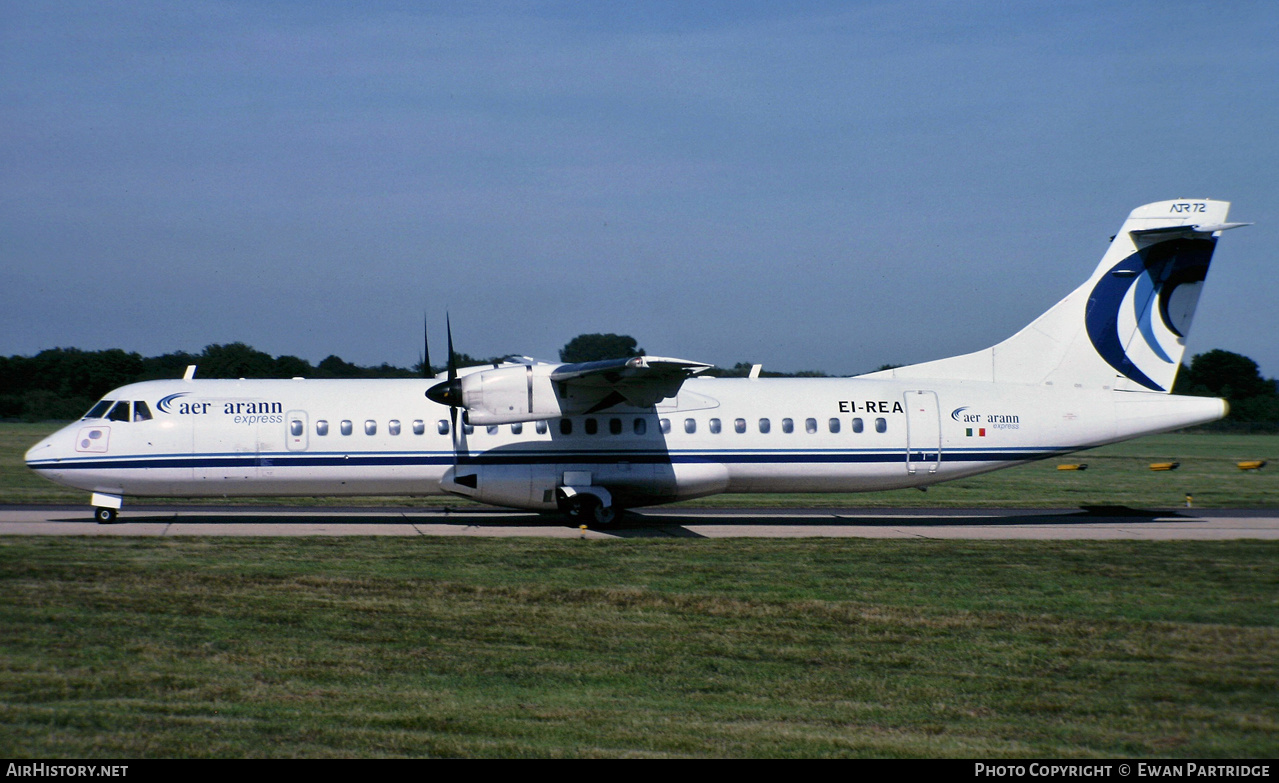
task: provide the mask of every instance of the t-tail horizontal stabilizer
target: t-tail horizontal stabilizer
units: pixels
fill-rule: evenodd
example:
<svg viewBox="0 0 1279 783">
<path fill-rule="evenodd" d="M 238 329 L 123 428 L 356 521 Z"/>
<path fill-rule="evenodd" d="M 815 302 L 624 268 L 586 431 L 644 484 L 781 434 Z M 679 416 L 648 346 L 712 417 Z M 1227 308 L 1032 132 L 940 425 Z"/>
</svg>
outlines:
<svg viewBox="0 0 1279 783">
<path fill-rule="evenodd" d="M 982 351 L 870 374 L 866 377 L 925 378 L 1035 384 L 1167 393 L 1171 388 L 1185 350 L 1185 342 L 1220 232 L 1248 224 L 1226 222 L 1230 202 L 1205 199 L 1155 202 L 1133 210 L 1088 281 L 1011 338 Z"/>
</svg>

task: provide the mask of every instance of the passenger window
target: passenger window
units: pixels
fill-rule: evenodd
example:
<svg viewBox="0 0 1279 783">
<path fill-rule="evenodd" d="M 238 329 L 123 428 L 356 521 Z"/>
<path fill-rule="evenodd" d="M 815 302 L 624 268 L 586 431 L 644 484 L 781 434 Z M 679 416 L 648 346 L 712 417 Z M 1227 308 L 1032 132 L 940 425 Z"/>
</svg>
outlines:
<svg viewBox="0 0 1279 783">
<path fill-rule="evenodd" d="M 817 429 L 817 423 L 815 418 L 807 418 L 805 421 L 805 429 L 808 434 L 812 434 L 816 433 Z"/>
<path fill-rule="evenodd" d="M 828 423 L 829 431 L 832 433 L 839 433 L 841 428 L 841 421 L 837 418 L 830 418 Z"/>
<path fill-rule="evenodd" d="M 492 435 L 497 435 L 500 429 L 499 425 L 487 425 L 486 430 L 487 434 Z"/>
<path fill-rule="evenodd" d="M 887 425 L 886 419 L 882 418 L 876 418 L 875 423 L 875 428 L 876 432 L 881 433 L 886 433 Z"/>
<path fill-rule="evenodd" d="M 474 432 L 474 426 L 468 423 L 464 423 L 462 431 L 466 435 L 472 435 Z"/>
<path fill-rule="evenodd" d="M 511 433 L 515 435 L 521 435 L 523 430 L 523 422 L 515 422 L 510 425 L 511 429 Z"/>
<path fill-rule="evenodd" d="M 594 435 L 598 433 L 598 423 L 596 419 L 592 417 L 585 418 L 585 433 L 589 435 Z"/>
<path fill-rule="evenodd" d="M 670 434 L 671 430 L 671 427 L 669 419 L 663 418 L 659 420 L 660 429 L 663 434 Z"/>
<path fill-rule="evenodd" d="M 544 420 L 540 420 L 536 422 L 535 427 L 537 434 L 547 434 L 549 428 L 547 422 Z"/>
<path fill-rule="evenodd" d="M 88 411 L 83 418 L 90 419 L 102 418 L 113 403 L 111 400 L 101 400 Z"/>
<path fill-rule="evenodd" d="M 437 432 L 441 435 L 448 435 L 450 431 L 450 424 L 449 420 L 443 419 L 437 420 Z"/>
<path fill-rule="evenodd" d="M 343 420 L 340 424 L 340 430 L 342 435 L 346 436 L 350 436 L 353 430 L 353 426 L 351 420 Z"/>
<path fill-rule="evenodd" d="M 412 430 L 414 435 L 423 435 L 425 431 L 425 423 L 421 420 L 414 420 L 412 423 Z"/>
<path fill-rule="evenodd" d="M 388 421 L 388 432 L 390 435 L 397 436 L 401 433 L 401 424 L 399 420 L 393 420 Z"/>
<path fill-rule="evenodd" d="M 745 419 L 741 418 L 736 418 L 734 421 L 734 428 L 735 432 L 740 433 L 746 433 L 746 423 Z"/>
<path fill-rule="evenodd" d="M 366 435 L 371 436 L 375 435 L 377 431 L 377 423 L 373 420 L 366 420 L 364 424 L 364 430 Z"/>
<path fill-rule="evenodd" d="M 794 429 L 794 424 L 792 418 L 782 418 L 782 431 L 785 433 L 793 433 Z"/>
<path fill-rule="evenodd" d="M 117 403 L 108 415 L 107 419 L 113 421 L 127 422 L 130 420 L 129 411 L 129 402 L 122 401 Z"/>
<path fill-rule="evenodd" d="M 136 401 L 134 404 L 134 413 L 133 420 L 136 422 L 151 420 L 152 419 L 152 415 L 147 404 L 143 401 Z"/>
<path fill-rule="evenodd" d="M 609 430 L 611 435 L 618 435 L 622 433 L 623 429 L 622 421 L 618 418 L 611 418 L 609 421 Z"/>
<path fill-rule="evenodd" d="M 320 436 L 327 436 L 329 432 L 329 423 L 325 420 L 317 420 L 316 425 L 316 433 Z"/>
<path fill-rule="evenodd" d="M 571 420 L 562 418 L 559 425 L 560 433 L 566 436 L 571 435 L 573 429 Z"/>
<path fill-rule="evenodd" d="M 646 420 L 642 418 L 636 418 L 633 422 L 633 432 L 637 435 L 645 435 L 647 428 Z"/>
<path fill-rule="evenodd" d="M 759 432 L 765 434 L 769 433 L 771 429 L 771 423 L 770 419 L 766 418 L 761 418 L 758 423 L 759 428 Z"/>
<path fill-rule="evenodd" d="M 684 429 L 686 433 L 691 434 L 696 433 L 696 423 L 695 419 L 691 418 L 686 418 L 684 421 Z"/>
<path fill-rule="evenodd" d="M 290 435 L 298 437 L 304 434 L 304 423 L 300 420 L 295 419 L 290 421 Z"/>
<path fill-rule="evenodd" d="M 721 431 L 721 423 L 720 419 L 716 418 L 711 418 L 709 421 L 709 429 L 712 434 L 719 434 Z"/>
<path fill-rule="evenodd" d="M 864 425 L 863 420 L 859 417 L 852 419 L 852 431 L 855 433 L 862 433 L 864 429 Z"/>
</svg>

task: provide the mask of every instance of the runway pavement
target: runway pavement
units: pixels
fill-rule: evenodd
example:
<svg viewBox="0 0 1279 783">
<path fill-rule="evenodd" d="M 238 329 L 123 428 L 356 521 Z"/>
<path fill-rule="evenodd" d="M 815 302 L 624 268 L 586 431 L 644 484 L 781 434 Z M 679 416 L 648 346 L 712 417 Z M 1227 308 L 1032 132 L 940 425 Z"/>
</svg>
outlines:
<svg viewBox="0 0 1279 783">
<path fill-rule="evenodd" d="M 1172 540 L 1279 539 L 1279 509 L 1167 509 L 1147 510 L 1112 507 L 1041 510 L 908 509 L 686 509 L 659 508 L 628 512 L 618 524 L 604 529 L 582 529 L 561 517 L 472 507 L 461 510 L 438 508 L 328 508 L 213 506 L 127 506 L 115 524 L 98 525 L 87 506 L 0 506 L 0 535 L 167 536 L 512 536 L 618 538 L 657 537 L 846 537 L 871 538 L 1093 540 L 1119 539 Z"/>
</svg>

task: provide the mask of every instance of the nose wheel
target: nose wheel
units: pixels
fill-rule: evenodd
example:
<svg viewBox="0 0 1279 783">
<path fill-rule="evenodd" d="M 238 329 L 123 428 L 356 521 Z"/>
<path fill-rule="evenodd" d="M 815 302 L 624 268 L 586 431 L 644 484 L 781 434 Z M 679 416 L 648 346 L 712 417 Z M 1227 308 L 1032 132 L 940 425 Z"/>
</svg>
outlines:
<svg viewBox="0 0 1279 783">
<path fill-rule="evenodd" d="M 122 506 L 123 495 L 95 492 L 91 495 L 90 504 L 94 510 L 94 518 L 98 524 L 110 524 L 116 521 L 119 510 Z"/>
<path fill-rule="evenodd" d="M 98 524 L 110 524 L 115 522 L 118 516 L 118 510 L 113 508 L 103 507 L 98 507 L 94 509 L 94 517 Z"/>
</svg>

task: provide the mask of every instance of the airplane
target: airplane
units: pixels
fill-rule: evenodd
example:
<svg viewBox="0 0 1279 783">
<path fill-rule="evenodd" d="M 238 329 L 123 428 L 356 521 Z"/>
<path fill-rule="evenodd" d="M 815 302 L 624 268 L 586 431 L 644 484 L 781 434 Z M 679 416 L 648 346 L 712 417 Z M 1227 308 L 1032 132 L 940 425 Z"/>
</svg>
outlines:
<svg viewBox="0 0 1279 783">
<path fill-rule="evenodd" d="M 935 484 L 1119 441 L 1218 420 L 1228 413 L 1226 400 L 1169 394 L 1220 232 L 1247 224 L 1226 222 L 1229 202 L 1179 198 L 1133 209 L 1088 280 L 1023 329 L 994 346 L 970 353 L 846 378 L 761 378 L 713 378 L 706 363 L 653 355 L 563 365 L 518 357 L 479 367 L 457 369 L 449 324 L 449 369 L 435 378 L 360 380 L 196 380 L 190 367 L 183 379 L 140 382 L 112 390 L 80 420 L 56 431 L 25 453 L 27 466 L 54 482 L 89 491 L 97 522 L 114 523 L 126 497 L 453 495 L 496 506 L 555 513 L 598 526 L 610 525 L 623 510 L 724 493 L 803 493 L 875 491 Z"/>
</svg>

